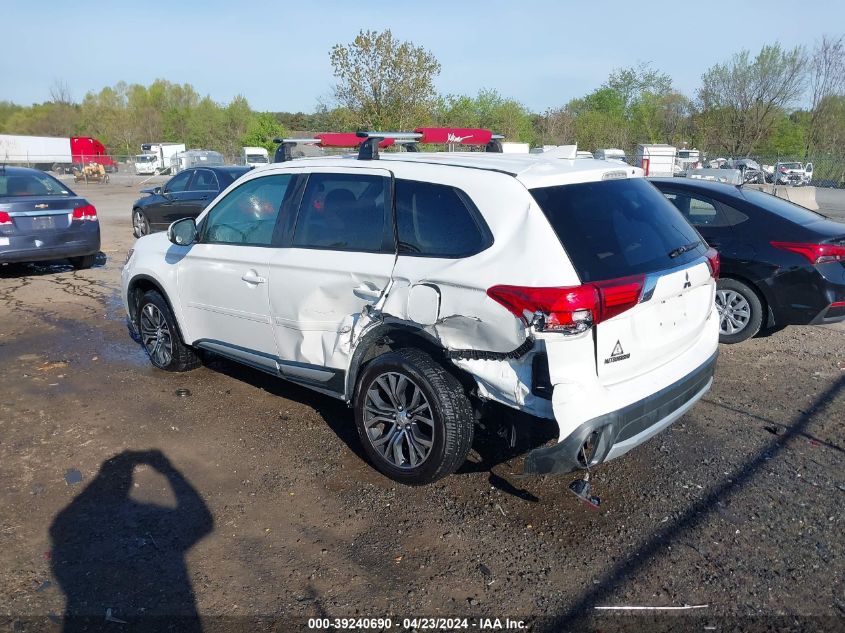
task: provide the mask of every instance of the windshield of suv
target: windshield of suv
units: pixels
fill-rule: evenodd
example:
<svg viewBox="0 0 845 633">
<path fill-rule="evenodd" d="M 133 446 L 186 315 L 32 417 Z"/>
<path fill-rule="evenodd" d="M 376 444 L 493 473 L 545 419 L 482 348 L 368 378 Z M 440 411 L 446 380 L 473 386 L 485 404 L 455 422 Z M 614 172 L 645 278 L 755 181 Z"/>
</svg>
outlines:
<svg viewBox="0 0 845 633">
<path fill-rule="evenodd" d="M 137 156 L 136 157 L 136 162 L 141 163 L 153 162 L 158 158 L 154 155 L 139 155 Z"/>
<path fill-rule="evenodd" d="M 693 261 L 705 254 L 707 247 L 697 232 L 671 203 L 652 185 L 642 178 L 634 178 L 538 188 L 530 191 L 566 250 L 582 282 L 597 281 L 668 269 Z"/>
<path fill-rule="evenodd" d="M 0 197 L 39 196 L 71 196 L 75 195 L 60 181 L 45 173 L 39 174 L 28 173 L 18 174 L 8 174 L 0 173 Z"/>
<path fill-rule="evenodd" d="M 258 154 L 247 154 L 247 163 L 268 163 L 268 157 Z"/>
<path fill-rule="evenodd" d="M 759 190 L 742 188 L 741 192 L 745 199 L 753 204 L 793 222 L 804 225 L 817 222 L 827 217 L 776 196 Z"/>
</svg>

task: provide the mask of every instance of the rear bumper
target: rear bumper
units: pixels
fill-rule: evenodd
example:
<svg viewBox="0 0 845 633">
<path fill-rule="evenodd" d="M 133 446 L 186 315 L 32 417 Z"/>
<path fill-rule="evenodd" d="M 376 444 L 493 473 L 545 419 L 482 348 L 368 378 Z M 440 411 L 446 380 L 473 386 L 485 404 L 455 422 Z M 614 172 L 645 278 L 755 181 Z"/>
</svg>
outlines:
<svg viewBox="0 0 845 633">
<path fill-rule="evenodd" d="M 814 325 L 834 323 L 845 319 L 845 310 L 842 306 L 845 301 L 845 266 L 839 262 L 805 266 L 786 270 L 769 281 L 768 286 L 768 299 L 776 325 Z"/>
<path fill-rule="evenodd" d="M 718 349 L 710 358 L 693 371 L 676 382 L 638 401 L 619 409 L 594 418 L 582 424 L 562 441 L 554 446 L 535 449 L 526 456 L 523 474 L 560 474 L 583 468 L 585 464 L 578 459 L 581 448 L 592 435 L 596 448 L 589 465 L 595 465 L 622 455 L 666 428 L 693 406 L 709 389 L 712 383 L 718 353 Z"/>
<path fill-rule="evenodd" d="M 98 253 L 100 249 L 100 236 L 99 227 L 95 226 L 94 230 L 77 231 L 72 237 L 59 234 L 50 234 L 37 237 L 31 236 L 11 236 L 9 245 L 0 245 L 0 263 L 13 263 L 43 261 L 90 255 Z"/>
</svg>

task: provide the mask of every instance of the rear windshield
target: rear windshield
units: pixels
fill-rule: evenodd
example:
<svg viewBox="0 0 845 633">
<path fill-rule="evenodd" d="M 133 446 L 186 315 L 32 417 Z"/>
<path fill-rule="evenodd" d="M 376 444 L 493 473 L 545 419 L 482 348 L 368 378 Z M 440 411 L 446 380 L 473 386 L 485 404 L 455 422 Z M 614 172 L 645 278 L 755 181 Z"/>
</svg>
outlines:
<svg viewBox="0 0 845 633">
<path fill-rule="evenodd" d="M 664 270 L 690 262 L 704 254 L 707 248 L 697 232 L 671 203 L 652 185 L 642 178 L 633 178 L 531 189 L 531 193 L 539 205 L 568 254 L 582 282 L 606 280 L 636 274 Z"/>
<path fill-rule="evenodd" d="M 753 189 L 743 188 L 741 191 L 745 199 L 769 212 L 773 213 L 793 222 L 804 225 L 814 223 L 827 217 L 781 198 L 765 192 Z"/>
<path fill-rule="evenodd" d="M 0 173 L 0 197 L 37 196 L 71 196 L 75 195 L 62 182 L 47 174 L 26 173 L 22 174 L 6 174 Z"/>
</svg>

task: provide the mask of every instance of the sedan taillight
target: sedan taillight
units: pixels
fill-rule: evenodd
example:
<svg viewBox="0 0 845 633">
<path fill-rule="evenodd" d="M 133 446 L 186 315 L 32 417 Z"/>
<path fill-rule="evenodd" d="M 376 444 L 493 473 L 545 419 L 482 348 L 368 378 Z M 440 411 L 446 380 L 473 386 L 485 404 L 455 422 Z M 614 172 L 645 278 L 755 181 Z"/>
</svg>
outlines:
<svg viewBox="0 0 845 633">
<path fill-rule="evenodd" d="M 772 241 L 771 244 L 775 248 L 792 252 L 802 255 L 812 264 L 818 264 L 845 261 L 845 246 L 829 244 L 801 243 Z"/>
<path fill-rule="evenodd" d="M 0 211 L 0 226 L 12 225 L 13 224 L 9 213 L 4 211 Z"/>
<path fill-rule="evenodd" d="M 97 221 L 97 213 L 95 207 L 90 204 L 83 205 L 85 206 L 78 207 L 73 210 L 72 219 L 75 221 Z"/>
</svg>

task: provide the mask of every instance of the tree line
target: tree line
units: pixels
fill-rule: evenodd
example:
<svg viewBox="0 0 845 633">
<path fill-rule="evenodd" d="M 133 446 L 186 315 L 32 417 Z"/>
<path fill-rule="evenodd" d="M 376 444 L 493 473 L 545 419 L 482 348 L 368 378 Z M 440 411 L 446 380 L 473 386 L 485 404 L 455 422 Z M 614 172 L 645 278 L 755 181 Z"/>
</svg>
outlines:
<svg viewBox="0 0 845 633">
<path fill-rule="evenodd" d="M 200 95 L 190 84 L 176 84 L 160 79 L 147 86 L 122 83 L 86 94 L 80 103 L 73 101 L 65 84 L 54 84 L 47 102 L 26 107 L 0 100 L 0 132 L 43 135 L 87 135 L 99 137 L 114 154 L 135 154 L 142 142 L 173 141 L 235 155 L 243 144 L 273 148 L 272 137 L 290 132 L 353 131 L 359 129 L 406 130 L 429 125 L 489 128 L 511 140 L 535 145 L 576 143 L 584 149 L 615 147 L 630 150 L 638 143 L 666 143 L 693 146 L 729 156 L 763 155 L 799 158 L 822 155 L 845 157 L 845 37 L 825 37 L 810 50 L 803 47 L 785 48 L 777 43 L 765 46 L 756 54 L 744 50 L 710 67 L 703 75 L 697 92 L 689 97 L 674 88 L 671 77 L 646 63 L 616 69 L 591 93 L 540 113 L 490 88 L 473 95 L 439 95 L 434 83 L 442 68 L 433 53 L 409 41 L 402 41 L 389 31 L 361 31 L 351 43 L 334 45 L 329 54 L 336 82 L 332 102 L 319 104 L 314 112 L 255 112 L 242 95 L 223 105 Z"/>
</svg>

